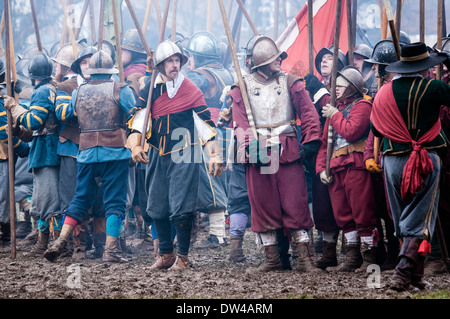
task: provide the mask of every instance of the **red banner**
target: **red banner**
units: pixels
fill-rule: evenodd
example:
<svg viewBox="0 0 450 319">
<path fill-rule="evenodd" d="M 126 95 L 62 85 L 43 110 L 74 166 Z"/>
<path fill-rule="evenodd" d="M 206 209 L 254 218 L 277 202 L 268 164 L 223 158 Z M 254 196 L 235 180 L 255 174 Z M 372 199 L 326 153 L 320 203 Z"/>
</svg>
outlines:
<svg viewBox="0 0 450 319">
<path fill-rule="evenodd" d="M 308 7 L 306 3 L 276 42 L 280 49 L 289 55 L 282 63 L 282 70 L 302 77 L 309 73 L 309 56 L 308 33 Z M 323 47 L 328 47 L 332 46 L 334 42 L 336 7 L 336 0 L 313 0 L 313 54 L 314 58 Z M 346 53 L 348 49 L 347 19 L 346 8 L 347 1 L 342 0 L 341 11 L 341 21 L 339 45 L 342 52 Z M 314 74 L 320 78 L 322 78 L 314 67 Z"/>
</svg>

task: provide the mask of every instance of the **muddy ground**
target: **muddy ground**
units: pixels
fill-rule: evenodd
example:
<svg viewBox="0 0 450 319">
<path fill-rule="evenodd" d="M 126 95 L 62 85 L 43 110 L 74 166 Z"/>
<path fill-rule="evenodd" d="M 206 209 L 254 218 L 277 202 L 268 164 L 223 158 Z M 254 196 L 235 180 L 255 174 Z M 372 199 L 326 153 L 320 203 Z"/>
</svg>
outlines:
<svg viewBox="0 0 450 319">
<path fill-rule="evenodd" d="M 423 298 L 449 298 L 450 286 L 450 273 L 425 277 L 430 284 L 430 288 L 422 291 L 415 290 L 399 293 L 389 289 L 390 272 L 382 272 L 380 276 L 379 288 L 375 288 L 378 281 L 368 279 L 369 274 L 341 273 L 331 269 L 318 275 L 301 273 L 297 270 L 296 259 L 292 260 L 293 271 L 280 271 L 262 274 L 253 271 L 264 259 L 263 251 L 257 249 L 254 234 L 247 228 L 244 244 L 244 251 L 247 259 L 244 263 L 234 264 L 228 260 L 230 245 L 210 250 L 191 249 L 190 259 L 192 263 L 192 270 L 184 272 L 150 271 L 146 269 L 155 259 L 153 248 L 141 238 L 127 238 L 127 243 L 134 253 L 125 255 L 130 262 L 119 264 L 107 264 L 98 259 L 87 259 L 76 263 L 70 258 L 58 259 L 56 263 L 49 262 L 43 258 L 32 258 L 26 255 L 31 247 L 24 244 L 23 240 L 17 238 L 17 253 L 15 259 L 11 259 L 11 249 L 7 248 L 0 248 L 0 298 L 5 299 L 173 299 L 179 300 L 186 299 L 196 300 L 211 299 L 284 299 L 288 300 L 309 299 L 400 299 Z M 200 229 L 198 241 L 207 237 L 207 228 Z M 313 260 L 317 259 L 319 255 L 313 254 Z M 338 261 L 342 261 L 342 254 Z"/>
</svg>

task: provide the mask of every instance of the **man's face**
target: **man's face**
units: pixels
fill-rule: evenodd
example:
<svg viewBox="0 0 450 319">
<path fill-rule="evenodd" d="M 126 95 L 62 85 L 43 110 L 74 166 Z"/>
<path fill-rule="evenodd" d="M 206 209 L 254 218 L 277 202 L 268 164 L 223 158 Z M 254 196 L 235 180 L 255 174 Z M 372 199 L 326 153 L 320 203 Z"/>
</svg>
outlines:
<svg viewBox="0 0 450 319">
<path fill-rule="evenodd" d="M 181 64 L 179 56 L 175 55 L 173 55 L 165 60 L 164 63 L 164 68 L 166 76 L 167 77 L 169 81 L 173 80 L 177 77 L 180 70 L 180 64 Z"/>
<path fill-rule="evenodd" d="M 80 68 L 83 74 L 84 78 L 89 79 L 90 77 L 90 75 L 88 75 L 84 74 L 84 70 L 85 71 L 89 68 L 89 64 L 90 58 L 87 58 L 83 59 L 80 63 Z"/>
<path fill-rule="evenodd" d="M 333 55 L 329 54 L 325 54 L 322 58 L 321 65 L 321 72 L 322 76 L 327 77 L 330 75 L 331 75 L 333 67 Z"/>
<path fill-rule="evenodd" d="M 123 65 L 127 65 L 131 62 L 132 54 L 129 50 L 123 49 L 122 50 L 122 59 Z"/>
<path fill-rule="evenodd" d="M 277 73 L 281 71 L 281 63 L 282 61 L 281 57 L 277 57 L 277 59 L 276 59 L 267 66 L 269 66 L 269 70 L 273 73 Z"/>
<path fill-rule="evenodd" d="M 336 98 L 338 99 L 342 96 L 343 96 L 344 93 L 347 87 L 343 86 L 336 86 Z"/>
<path fill-rule="evenodd" d="M 364 61 L 364 57 L 358 54 L 354 54 L 353 59 L 353 63 L 354 67 L 355 67 L 362 73 Z"/>
</svg>

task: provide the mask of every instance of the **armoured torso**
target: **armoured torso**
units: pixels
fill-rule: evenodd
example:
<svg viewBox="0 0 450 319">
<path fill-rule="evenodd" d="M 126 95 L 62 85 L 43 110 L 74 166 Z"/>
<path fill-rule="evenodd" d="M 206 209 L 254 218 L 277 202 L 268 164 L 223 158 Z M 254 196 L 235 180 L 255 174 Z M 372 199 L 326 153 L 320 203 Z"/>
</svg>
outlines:
<svg viewBox="0 0 450 319">
<path fill-rule="evenodd" d="M 278 78 L 268 82 L 261 82 L 252 75 L 245 75 L 244 79 L 247 89 L 250 104 L 258 135 L 268 138 L 268 146 L 278 144 L 278 136 L 282 134 L 293 134 L 295 131 L 293 124 L 295 124 L 295 112 L 291 100 L 287 79 L 288 75 L 284 72 L 280 72 Z"/>
<path fill-rule="evenodd" d="M 124 113 L 120 108 L 118 103 L 119 99 L 120 88 L 127 84 L 118 84 L 112 81 L 96 80 L 91 80 L 89 83 L 81 85 L 78 90 L 75 107 L 80 127 L 80 151 L 89 148 L 98 146 L 109 147 L 124 147 L 126 142 L 126 133 L 125 126 L 126 118 Z"/>
<path fill-rule="evenodd" d="M 81 132 L 81 133 L 88 132 L 110 131 L 118 129 L 122 127 L 126 117 L 120 109 L 116 100 L 114 97 L 114 81 L 92 81 L 88 83 L 81 85 L 78 90 L 76 104 L 76 110 Z"/>
</svg>

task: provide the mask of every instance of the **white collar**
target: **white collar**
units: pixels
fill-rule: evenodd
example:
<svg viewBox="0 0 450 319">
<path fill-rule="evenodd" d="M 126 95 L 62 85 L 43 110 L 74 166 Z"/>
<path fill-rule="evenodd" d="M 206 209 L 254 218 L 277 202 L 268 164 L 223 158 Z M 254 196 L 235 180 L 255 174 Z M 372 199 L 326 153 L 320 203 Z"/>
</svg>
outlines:
<svg viewBox="0 0 450 319">
<path fill-rule="evenodd" d="M 403 77 L 418 77 L 423 78 L 423 76 L 418 73 L 413 73 L 409 74 L 399 74 L 395 75 L 393 79 L 391 80 L 395 80 L 399 79 Z"/>
<path fill-rule="evenodd" d="M 172 99 L 177 93 L 185 77 L 184 76 L 180 71 L 174 80 L 165 83 L 167 89 L 168 97 Z M 156 79 L 155 80 L 155 88 L 158 83 L 163 82 L 164 82 L 161 76 L 161 74 L 158 74 Z"/>
</svg>

